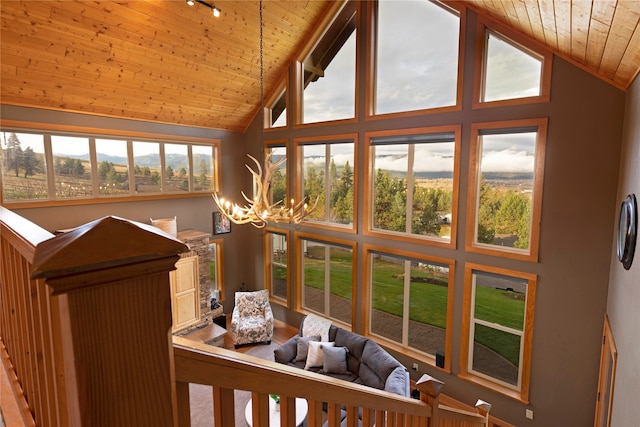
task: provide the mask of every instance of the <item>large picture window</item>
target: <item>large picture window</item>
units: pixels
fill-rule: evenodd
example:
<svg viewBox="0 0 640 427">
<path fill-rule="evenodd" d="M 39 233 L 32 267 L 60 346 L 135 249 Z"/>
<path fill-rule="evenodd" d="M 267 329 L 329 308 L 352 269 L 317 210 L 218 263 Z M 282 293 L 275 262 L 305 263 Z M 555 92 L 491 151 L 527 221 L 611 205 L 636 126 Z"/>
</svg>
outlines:
<svg viewBox="0 0 640 427">
<path fill-rule="evenodd" d="M 367 263 L 365 270 L 368 275 L 368 333 L 381 339 L 388 345 L 404 352 L 418 352 L 420 357 L 426 356 L 434 366 L 438 355 L 445 361 L 440 367 L 449 371 L 449 359 L 452 299 L 453 295 L 453 261 L 404 252 L 389 252 L 382 248 L 374 247 L 365 247 L 365 255 Z"/>
<path fill-rule="evenodd" d="M 346 325 L 352 325 L 354 295 L 355 291 L 355 243 L 333 239 L 329 240 L 299 233 L 296 237 L 296 262 L 299 267 L 300 275 L 300 289 L 299 309 L 309 312 L 313 312 Z"/>
<path fill-rule="evenodd" d="M 546 133 L 546 119 L 535 119 L 516 122 L 505 122 L 476 124 L 472 126 L 469 186 L 468 207 L 473 210 L 468 217 L 466 250 L 476 252 L 486 252 L 514 258 L 536 261 L 538 254 L 538 245 Z"/>
<path fill-rule="evenodd" d="M 461 367 L 461 376 L 496 389 L 526 402 L 528 398 L 528 391 L 533 321 L 535 301 L 536 275 L 471 264 L 467 264 L 465 271 L 465 294 Z"/>
<path fill-rule="evenodd" d="M 371 133 L 367 135 L 370 163 L 368 174 L 368 192 L 371 202 L 370 208 L 365 210 L 369 232 L 375 234 L 383 233 L 385 237 L 402 238 L 418 238 L 442 245 L 455 245 L 457 208 L 457 197 L 459 162 L 459 127 L 431 129 L 411 129 L 400 131 L 390 131 Z"/>
<path fill-rule="evenodd" d="M 309 139 L 296 141 L 300 156 L 302 176 L 298 180 L 302 187 L 296 192 L 307 198 L 308 205 L 316 205 L 315 211 L 307 217 L 306 222 L 310 225 L 330 225 L 355 230 L 355 207 L 356 195 L 354 182 L 356 174 L 355 155 L 356 149 L 355 144 L 356 138 L 355 134 L 319 139 Z"/>
<path fill-rule="evenodd" d="M 375 69 L 375 94 L 374 110 L 376 115 L 456 106 L 459 98 L 459 54 L 460 12 L 435 1 L 403 1 L 381 0 L 377 3 Z"/>
<path fill-rule="evenodd" d="M 305 124 L 355 118 L 356 80 L 356 53 L 357 1 L 347 1 L 332 24 L 310 54 L 303 62 L 302 84 L 303 90 L 303 100 L 302 123 Z"/>
</svg>

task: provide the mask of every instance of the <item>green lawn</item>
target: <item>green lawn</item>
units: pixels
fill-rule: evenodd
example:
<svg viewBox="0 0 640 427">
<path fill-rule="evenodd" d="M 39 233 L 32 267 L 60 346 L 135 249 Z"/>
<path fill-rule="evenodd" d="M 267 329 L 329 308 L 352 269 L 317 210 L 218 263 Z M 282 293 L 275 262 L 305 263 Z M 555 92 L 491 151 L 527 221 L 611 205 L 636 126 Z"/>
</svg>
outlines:
<svg viewBox="0 0 640 427">
<path fill-rule="evenodd" d="M 441 272 L 434 272 L 414 266 L 411 271 L 410 305 L 409 314 L 411 320 L 445 329 L 446 325 L 448 290 L 446 276 Z M 477 317 L 488 322 L 495 323 L 522 331 L 524 321 L 524 310 L 525 302 L 522 294 L 478 286 L 476 295 L 475 308 Z M 404 265 L 381 259 L 374 259 L 372 296 L 374 308 L 401 317 L 403 312 Z M 486 327 L 477 327 L 475 338 L 477 342 L 500 354 L 517 367 L 519 360 L 520 340 L 519 336 Z M 331 293 L 351 300 L 352 269 L 351 252 L 332 247 L 331 254 Z M 324 290 L 324 248 L 315 247 L 312 253 L 313 258 L 305 257 L 304 262 L 305 285 Z"/>
</svg>

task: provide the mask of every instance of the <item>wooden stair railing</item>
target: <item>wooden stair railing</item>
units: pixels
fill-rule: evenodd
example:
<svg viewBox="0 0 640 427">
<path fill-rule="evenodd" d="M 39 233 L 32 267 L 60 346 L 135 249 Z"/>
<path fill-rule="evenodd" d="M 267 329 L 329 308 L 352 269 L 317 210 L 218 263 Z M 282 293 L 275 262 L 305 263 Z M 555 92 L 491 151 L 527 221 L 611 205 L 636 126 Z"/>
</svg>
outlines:
<svg viewBox="0 0 640 427">
<path fill-rule="evenodd" d="M 269 412 L 268 405 L 269 393 L 281 396 L 280 426 L 295 427 L 295 398 L 305 398 L 308 403 L 307 426 L 320 427 L 326 420 L 331 427 L 340 425 L 341 406 L 347 408 L 346 426 L 358 426 L 358 414 L 362 414 L 362 426 L 374 426 L 473 427 L 487 426 L 487 411 L 482 415 L 445 407 L 439 410 L 438 399 L 443 383 L 425 374 L 415 385 L 421 393 L 421 400 L 408 398 L 373 388 L 336 379 L 323 375 L 196 342 L 180 337 L 173 337 L 175 373 L 178 407 L 179 427 L 191 427 L 189 383 L 212 386 L 213 418 L 212 423 L 216 426 L 236 426 L 235 413 L 234 390 L 252 391 L 252 426 L 268 426 Z M 327 410 L 323 417 L 323 405 Z"/>
<path fill-rule="evenodd" d="M 22 412 L 22 426 L 176 426 L 177 422 L 172 349 L 169 271 L 174 269 L 180 253 L 188 250 L 184 244 L 150 226 L 114 217 L 107 217 L 55 236 L 0 206 L 1 275 L 0 280 L 0 346 L 3 364 Z"/>
<path fill-rule="evenodd" d="M 250 390 L 253 394 L 253 426 L 267 426 L 268 393 L 282 395 L 281 414 L 282 425 L 291 426 L 294 422 L 294 397 L 306 398 L 309 404 L 308 425 L 314 427 L 323 423 L 323 402 L 327 404 L 328 426 L 339 426 L 340 408 L 346 404 L 348 425 L 357 425 L 358 412 L 362 409 L 363 425 L 371 426 L 375 417 L 378 426 L 467 427 L 484 425 L 480 415 L 438 407 L 438 394 L 443 384 L 426 376 L 419 381 L 420 401 L 216 348 L 171 336 L 171 322 L 169 272 L 187 246 L 150 226 L 114 217 L 107 217 L 55 236 L 0 205 L 0 358 L 22 416 L 20 426 L 152 426 L 156 427 L 189 426 L 189 383 L 212 385 L 216 427 L 235 426 L 233 406 L 234 390 Z"/>
</svg>

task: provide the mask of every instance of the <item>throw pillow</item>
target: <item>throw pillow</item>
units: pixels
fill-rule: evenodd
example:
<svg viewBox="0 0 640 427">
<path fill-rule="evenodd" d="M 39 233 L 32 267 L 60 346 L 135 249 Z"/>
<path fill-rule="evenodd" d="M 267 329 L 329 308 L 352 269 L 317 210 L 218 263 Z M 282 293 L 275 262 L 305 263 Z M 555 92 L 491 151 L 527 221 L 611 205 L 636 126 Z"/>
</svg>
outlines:
<svg viewBox="0 0 640 427">
<path fill-rule="evenodd" d="M 336 347 L 322 346 L 323 356 L 323 372 L 327 374 L 349 374 L 347 367 L 347 355 L 348 349 L 345 347 Z"/>
<path fill-rule="evenodd" d="M 307 359 L 309 344 L 310 341 L 320 341 L 320 336 L 316 336 L 312 337 L 299 337 L 297 340 L 297 352 L 293 362 L 304 361 Z"/>
<path fill-rule="evenodd" d="M 323 354 L 322 347 L 330 347 L 334 346 L 335 342 L 326 342 L 310 341 L 306 363 L 304 369 L 307 370 L 314 367 L 323 367 Z"/>
</svg>

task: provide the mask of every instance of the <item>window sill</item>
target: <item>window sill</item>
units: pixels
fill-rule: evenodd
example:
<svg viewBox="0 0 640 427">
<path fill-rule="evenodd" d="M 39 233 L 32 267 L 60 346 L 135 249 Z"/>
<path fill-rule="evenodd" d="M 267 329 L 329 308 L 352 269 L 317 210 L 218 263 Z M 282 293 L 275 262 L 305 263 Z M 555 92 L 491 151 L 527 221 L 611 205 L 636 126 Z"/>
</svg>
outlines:
<svg viewBox="0 0 640 427">
<path fill-rule="evenodd" d="M 459 377 L 465 380 L 474 384 L 478 385 L 512 399 L 524 404 L 529 404 L 528 392 L 524 392 L 512 389 L 493 382 L 489 380 L 482 378 L 472 374 L 460 372 Z"/>
</svg>

